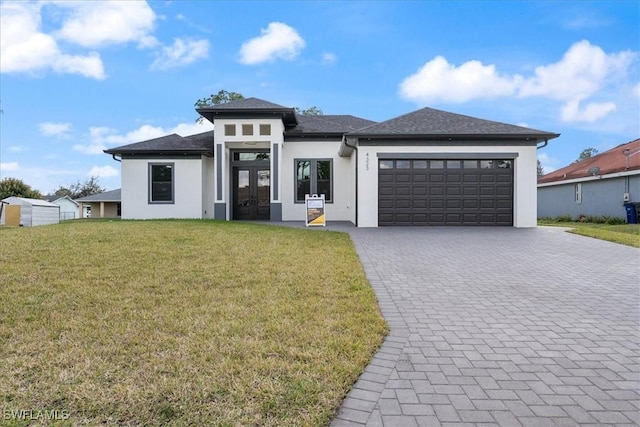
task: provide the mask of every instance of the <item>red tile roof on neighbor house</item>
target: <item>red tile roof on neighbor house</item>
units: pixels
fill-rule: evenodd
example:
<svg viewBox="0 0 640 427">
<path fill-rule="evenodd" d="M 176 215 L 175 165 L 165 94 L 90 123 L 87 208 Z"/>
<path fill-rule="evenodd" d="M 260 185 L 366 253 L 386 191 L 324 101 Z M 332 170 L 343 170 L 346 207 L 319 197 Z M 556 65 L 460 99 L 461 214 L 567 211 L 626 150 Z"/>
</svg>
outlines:
<svg viewBox="0 0 640 427">
<path fill-rule="evenodd" d="M 628 171 L 637 170 L 640 172 L 640 138 L 636 140 L 623 144 L 604 152 L 544 175 L 538 178 L 538 184 L 569 180 L 587 177 L 594 175 L 604 175 Z M 600 169 L 597 173 L 595 168 Z"/>
</svg>

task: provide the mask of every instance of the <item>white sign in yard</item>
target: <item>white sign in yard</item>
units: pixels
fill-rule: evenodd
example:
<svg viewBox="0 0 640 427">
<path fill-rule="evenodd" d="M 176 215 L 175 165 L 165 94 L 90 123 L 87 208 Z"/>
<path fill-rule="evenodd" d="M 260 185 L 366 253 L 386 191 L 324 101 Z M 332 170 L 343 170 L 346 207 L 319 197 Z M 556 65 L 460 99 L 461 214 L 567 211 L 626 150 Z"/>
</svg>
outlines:
<svg viewBox="0 0 640 427">
<path fill-rule="evenodd" d="M 306 226 L 326 226 L 325 211 L 325 203 L 324 194 L 320 195 L 315 194 L 310 196 L 308 195 L 305 196 L 306 212 Z"/>
</svg>

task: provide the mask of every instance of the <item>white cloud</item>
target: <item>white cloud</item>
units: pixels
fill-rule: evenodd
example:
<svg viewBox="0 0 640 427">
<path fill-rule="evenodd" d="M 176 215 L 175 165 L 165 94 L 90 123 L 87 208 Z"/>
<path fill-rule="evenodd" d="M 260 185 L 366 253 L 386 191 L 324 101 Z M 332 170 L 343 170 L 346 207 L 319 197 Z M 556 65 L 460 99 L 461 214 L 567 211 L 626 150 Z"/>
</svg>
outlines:
<svg viewBox="0 0 640 427">
<path fill-rule="evenodd" d="M 89 78 L 100 79 L 106 78 L 102 61 L 97 53 L 92 52 L 87 55 L 71 55 L 61 52 L 56 41 L 52 36 L 41 32 L 41 5 L 32 3 L 5 2 L 0 5 L 0 25 L 2 29 L 2 36 L 0 40 L 0 72 L 4 73 L 21 72 L 34 72 L 51 69 L 59 73 L 79 74 Z"/>
<path fill-rule="evenodd" d="M 71 123 L 61 123 L 47 122 L 43 122 L 38 125 L 41 134 L 48 136 L 61 136 L 69 131 L 71 127 Z"/>
<path fill-rule="evenodd" d="M 547 65 L 536 67 L 534 76 L 525 80 L 519 90 L 519 95 L 523 97 L 532 96 L 542 96 L 562 100 L 584 99 L 592 95 L 602 88 L 607 79 L 615 78 L 618 73 L 627 69 L 631 63 L 635 55 L 629 51 L 622 52 L 615 54 L 606 54 L 600 47 L 591 45 L 588 41 L 584 40 L 572 45 L 560 61 Z"/>
<path fill-rule="evenodd" d="M 542 165 L 544 174 L 547 174 L 557 169 L 560 164 L 560 160 L 556 158 L 550 156 L 546 153 L 542 152 L 538 152 L 538 159 Z"/>
<path fill-rule="evenodd" d="M 297 57 L 304 46 L 305 42 L 295 29 L 283 23 L 277 22 L 271 22 L 266 29 L 261 30 L 261 36 L 252 39 L 242 44 L 240 51 L 240 62 L 244 64 L 251 65 L 267 62 L 272 62 L 277 59 L 292 60 Z"/>
<path fill-rule="evenodd" d="M 84 145 L 80 144 L 73 145 L 72 149 L 86 154 L 103 154 L 103 151 L 110 147 L 140 142 L 156 138 L 175 133 L 182 136 L 187 136 L 208 131 L 213 130 L 213 126 L 209 121 L 202 124 L 194 123 L 181 123 L 172 128 L 164 129 L 165 128 L 148 125 L 143 125 L 138 128 L 121 135 L 116 129 L 105 127 L 91 127 L 89 130 L 89 143 Z"/>
<path fill-rule="evenodd" d="M 107 165 L 108 166 L 96 166 L 92 167 L 91 171 L 86 176 L 94 176 L 98 177 L 103 178 L 115 177 L 119 175 L 119 171 L 115 168 Z"/>
<path fill-rule="evenodd" d="M 625 84 L 634 62 L 638 56 L 637 52 L 626 51 L 608 54 L 599 47 L 584 40 L 572 45 L 558 62 L 536 67 L 533 74 L 529 76 L 500 74 L 493 64 L 487 65 L 475 60 L 466 62 L 457 67 L 440 55 L 429 61 L 414 74 L 404 79 L 399 86 L 399 93 L 404 98 L 422 104 L 439 101 L 461 103 L 476 99 L 516 96 L 522 98 L 537 97 L 561 101 L 560 114 L 562 120 L 566 122 L 592 122 L 602 119 L 617 109 L 615 102 L 604 99 L 599 102 L 589 102 L 590 98 L 597 96 L 601 98 L 614 98 L 612 88 Z"/>
<path fill-rule="evenodd" d="M 519 76 L 509 77 L 500 76 L 497 72 L 494 65 L 484 65 L 478 61 L 469 61 L 458 67 L 449 63 L 444 57 L 439 56 L 429 61 L 414 74 L 406 78 L 400 85 L 400 94 L 405 98 L 423 102 L 438 100 L 453 102 L 465 102 L 472 99 L 512 95 L 521 79 Z"/>
<path fill-rule="evenodd" d="M 10 171 L 16 171 L 20 169 L 18 162 L 7 162 L 3 163 L 0 163 L 0 170 L 3 174 Z"/>
<path fill-rule="evenodd" d="M 54 3 L 58 6 L 65 8 L 71 12 L 69 17 L 64 21 L 61 29 L 55 33 L 59 38 L 77 45 L 85 47 L 99 47 L 111 44 L 118 44 L 130 42 L 137 42 L 143 47 L 149 46 L 153 39 L 149 39 L 149 34 L 153 31 L 156 15 L 146 1 L 74 1 L 68 2 Z"/>
<path fill-rule="evenodd" d="M 26 147 L 22 146 L 10 146 L 8 150 L 11 152 L 16 152 L 14 153 L 22 152 L 26 150 Z"/>
<path fill-rule="evenodd" d="M 164 46 L 159 56 L 151 65 L 151 70 L 165 70 L 190 64 L 199 59 L 207 58 L 209 54 L 209 43 L 207 39 L 195 40 L 184 40 L 177 38 L 171 46 Z"/>
<path fill-rule="evenodd" d="M 330 65 L 334 64 L 337 60 L 337 56 L 333 53 L 329 52 L 324 52 L 322 55 L 322 63 L 325 65 Z"/>
<path fill-rule="evenodd" d="M 616 105 L 612 102 L 605 102 L 601 103 L 593 102 L 587 104 L 581 108 L 579 100 L 571 100 L 564 104 L 561 110 L 561 120 L 565 122 L 594 122 L 606 116 L 617 109 Z"/>
</svg>

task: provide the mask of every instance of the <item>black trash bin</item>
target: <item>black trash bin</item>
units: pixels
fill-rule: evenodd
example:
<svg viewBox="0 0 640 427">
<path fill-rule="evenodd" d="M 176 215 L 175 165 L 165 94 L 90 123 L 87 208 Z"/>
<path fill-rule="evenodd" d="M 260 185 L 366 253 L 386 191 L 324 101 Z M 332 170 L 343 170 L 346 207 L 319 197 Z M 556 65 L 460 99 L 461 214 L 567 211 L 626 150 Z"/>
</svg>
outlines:
<svg viewBox="0 0 640 427">
<path fill-rule="evenodd" d="M 626 219 L 627 223 L 632 224 L 637 224 L 638 222 L 638 214 L 636 208 L 636 204 L 632 202 L 625 202 L 624 205 L 626 213 Z"/>
</svg>

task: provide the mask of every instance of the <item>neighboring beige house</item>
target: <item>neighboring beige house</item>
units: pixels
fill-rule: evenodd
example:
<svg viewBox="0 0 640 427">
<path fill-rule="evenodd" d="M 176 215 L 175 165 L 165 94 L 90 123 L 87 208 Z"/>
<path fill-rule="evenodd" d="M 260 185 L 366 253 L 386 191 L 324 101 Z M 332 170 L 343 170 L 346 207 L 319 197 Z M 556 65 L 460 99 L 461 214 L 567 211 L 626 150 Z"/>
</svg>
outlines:
<svg viewBox="0 0 640 427">
<path fill-rule="evenodd" d="M 250 98 L 196 110 L 214 125 L 215 130 L 183 138 L 176 134 L 105 150 L 121 163 L 123 219 L 177 218 L 208 218 L 230 220 L 304 221 L 306 217 L 305 195 L 324 195 L 326 221 L 349 221 L 362 228 L 392 225 L 498 225 L 520 227 L 536 227 L 536 173 L 537 148 L 558 134 L 426 108 L 378 123 L 349 115 L 302 116 L 293 109 L 255 98 Z"/>
<path fill-rule="evenodd" d="M 89 212 L 85 217 L 94 218 L 121 218 L 121 189 L 117 189 L 76 199 L 75 202 L 80 203 L 80 212 Z"/>
</svg>

